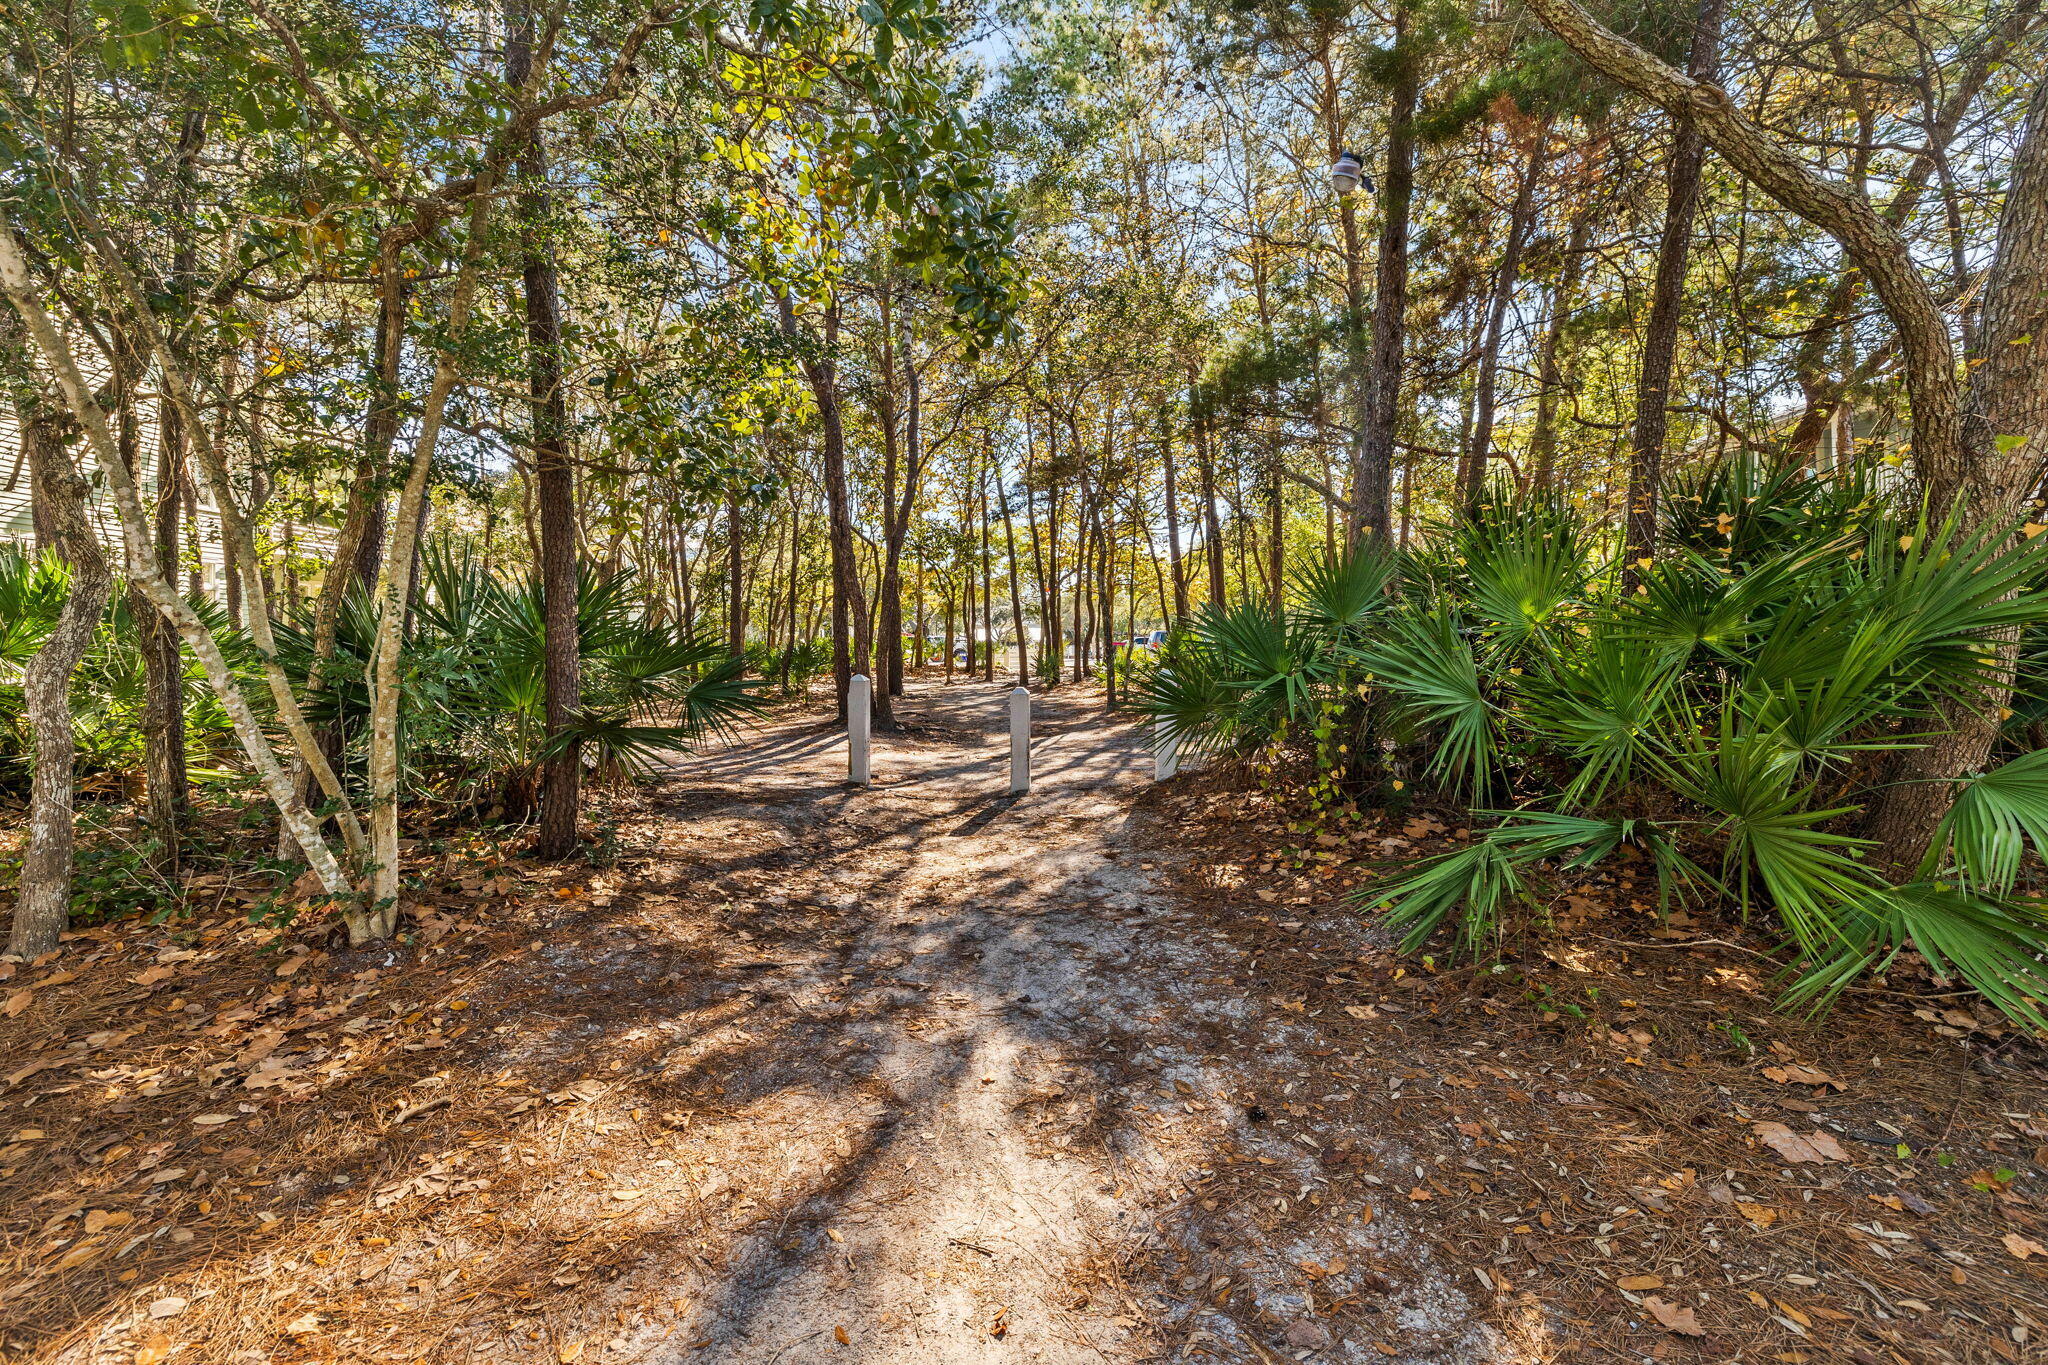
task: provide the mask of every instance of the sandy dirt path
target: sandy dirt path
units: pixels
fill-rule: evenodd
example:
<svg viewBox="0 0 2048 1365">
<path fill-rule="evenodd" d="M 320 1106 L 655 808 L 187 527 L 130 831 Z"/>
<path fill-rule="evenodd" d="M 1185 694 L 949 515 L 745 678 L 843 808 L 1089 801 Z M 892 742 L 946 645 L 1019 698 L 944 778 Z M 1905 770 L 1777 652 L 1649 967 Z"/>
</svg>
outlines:
<svg viewBox="0 0 2048 1365">
<path fill-rule="evenodd" d="M 1175 854 L 1132 810 L 1151 783 L 1151 759 L 1129 722 L 1109 720 L 1089 693 L 1037 700 L 1031 793 L 1008 797 L 1004 687 L 917 684 L 901 705 L 904 733 L 877 735 L 873 789 L 846 789 L 844 736 L 812 718 L 788 722 L 678 766 L 671 814 L 697 828 L 725 828 L 742 850 L 717 884 L 732 895 L 732 951 L 759 954 L 759 985 L 732 1027 L 698 1035 L 667 1058 L 672 1074 L 723 1074 L 730 1124 L 697 1129 L 710 1152 L 751 1141 L 751 1158 L 695 1173 L 699 1197 L 760 1201 L 759 1216 L 717 1260 L 673 1267 L 689 1305 L 681 1322 L 611 1343 L 618 1358 L 762 1365 L 807 1359 L 933 1365 L 986 1361 L 1133 1362 L 1158 1359 L 1479 1360 L 1512 1358 L 1399 1223 L 1334 1189 L 1320 1156 L 1253 1100 L 1320 1084 L 1246 1001 L 1235 950 L 1171 904 L 1159 881 Z M 1253 1163 L 1262 1183 L 1257 1212 L 1202 1198 L 1219 1162 Z"/>
</svg>

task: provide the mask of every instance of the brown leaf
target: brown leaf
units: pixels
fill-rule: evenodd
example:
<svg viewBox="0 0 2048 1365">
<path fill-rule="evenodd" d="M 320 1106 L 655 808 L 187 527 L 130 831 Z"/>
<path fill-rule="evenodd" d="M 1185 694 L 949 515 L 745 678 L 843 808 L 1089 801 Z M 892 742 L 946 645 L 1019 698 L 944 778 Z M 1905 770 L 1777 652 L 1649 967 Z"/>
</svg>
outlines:
<svg viewBox="0 0 2048 1365">
<path fill-rule="evenodd" d="M 10 995 L 4 1006 L 4 1012 L 9 1017 L 15 1017 L 24 1012 L 34 1000 L 33 991 L 26 989 L 21 989 Z"/>
<path fill-rule="evenodd" d="M 133 1365 L 159 1365 L 170 1356 L 174 1347 L 169 1337 L 161 1333 L 155 1333 L 137 1349 L 133 1358 Z"/>
<path fill-rule="evenodd" d="M 2044 1246 L 2040 1241 L 2024 1237 L 2016 1233 L 2008 1232 L 2002 1238 L 2003 1246 L 2016 1258 L 2024 1260 L 2036 1255 L 2048 1257 L 2048 1246 Z"/>
<path fill-rule="evenodd" d="M 844 1325 L 836 1325 L 833 1330 L 835 1341 L 842 1346 L 850 1345 L 850 1337 Z"/>
<path fill-rule="evenodd" d="M 1631 1291 L 1639 1291 L 1664 1288 L 1664 1280 L 1658 1275 L 1623 1276 L 1617 1282 L 1620 1288 Z"/>
<path fill-rule="evenodd" d="M 1844 1084 L 1819 1069 L 1801 1064 L 1766 1067 L 1762 1073 L 1771 1080 L 1784 1084 L 1801 1084 L 1824 1088 L 1832 1085 L 1838 1090 L 1847 1089 Z"/>
<path fill-rule="evenodd" d="M 1790 1163 L 1822 1163 L 1828 1161 L 1849 1161 L 1849 1156 L 1832 1136 L 1818 1129 L 1804 1135 L 1796 1134 L 1783 1123 L 1759 1122 L 1753 1125 L 1754 1136 Z"/>
<path fill-rule="evenodd" d="M 130 979 L 135 985 L 152 986 L 177 975 L 174 967 L 158 965 L 147 968 Z"/>
<path fill-rule="evenodd" d="M 1776 1221 L 1779 1215 L 1775 1209 L 1765 1205 L 1737 1200 L 1735 1206 L 1742 1215 L 1758 1228 L 1766 1228 Z"/>
<path fill-rule="evenodd" d="M 1705 1336 L 1705 1330 L 1698 1324 L 1692 1307 L 1672 1303 L 1654 1295 L 1644 1298 L 1643 1307 L 1667 1330 L 1674 1333 L 1691 1336 Z"/>
</svg>

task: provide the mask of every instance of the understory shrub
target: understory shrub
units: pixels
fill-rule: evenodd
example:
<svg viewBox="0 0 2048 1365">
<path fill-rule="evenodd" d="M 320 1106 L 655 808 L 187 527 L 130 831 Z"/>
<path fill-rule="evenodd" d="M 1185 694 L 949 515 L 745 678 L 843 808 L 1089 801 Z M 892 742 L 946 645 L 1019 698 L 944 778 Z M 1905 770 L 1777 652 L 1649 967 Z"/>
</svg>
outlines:
<svg viewBox="0 0 2048 1365">
<path fill-rule="evenodd" d="M 1416 790 L 1470 807 L 1475 835 L 1465 846 L 1408 867 L 1366 893 L 1413 951 L 1441 930 L 1474 955 L 1495 951 L 1513 915 L 1536 908 L 1534 876 L 1578 872 L 1623 856 L 1648 869 L 1661 905 L 1711 898 L 1783 934 L 1791 954 L 1786 1000 L 1812 1007 L 1913 951 L 1938 975 L 1960 977 L 2017 1022 L 2046 1028 L 2048 917 L 2027 886 L 2026 854 L 2048 848 L 2048 753 L 2034 750 L 2043 714 L 2044 540 L 2005 526 L 1971 529 L 1852 478 L 1822 478 L 1731 459 L 1670 490 L 1661 505 L 1655 554 L 1624 567 L 1562 500 L 1497 491 L 1487 505 L 1406 552 L 1370 547 L 1297 573 L 1284 610 L 1256 604 L 1203 612 L 1170 641 L 1156 669 L 1135 679 L 1134 702 L 1181 745 L 1284 766 L 1315 807 L 1351 807 L 1407 800 Z M 1917 866 L 1891 872 L 1861 825 L 1900 752 L 1943 728 L 1943 705 L 1979 705 L 2003 641 L 2021 641 L 2020 688 L 1992 765 L 1957 781 L 1953 805 Z"/>
</svg>

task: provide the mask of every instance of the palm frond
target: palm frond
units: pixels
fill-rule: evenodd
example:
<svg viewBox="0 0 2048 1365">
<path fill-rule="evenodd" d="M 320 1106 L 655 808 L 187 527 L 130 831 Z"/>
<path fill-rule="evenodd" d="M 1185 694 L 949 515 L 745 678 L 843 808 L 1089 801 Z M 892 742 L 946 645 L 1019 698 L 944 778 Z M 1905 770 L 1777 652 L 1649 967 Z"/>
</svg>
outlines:
<svg viewBox="0 0 2048 1365">
<path fill-rule="evenodd" d="M 1430 761 L 1430 770 L 1478 792 L 1490 785 L 1497 760 L 1497 719 L 1477 658 L 1455 614 L 1446 607 L 1431 610 L 1393 612 L 1372 638 L 1342 651 L 1347 660 L 1371 676 L 1395 698 L 1411 720 L 1438 728 L 1442 737 Z"/>
<path fill-rule="evenodd" d="M 2013 890 L 2027 845 L 2040 855 L 2048 852 L 2048 751 L 2034 751 L 1959 784 L 1955 799 L 1943 820 L 1928 856 L 1931 861 L 1946 851 L 1953 873 L 1963 884 L 1982 893 L 2005 895 Z M 1923 876 L 1936 869 L 1923 866 Z"/>
<path fill-rule="evenodd" d="M 1923 881 L 1903 885 L 1873 887 L 1839 907 L 1837 918 L 1846 929 L 1837 942 L 1812 954 L 1782 998 L 1788 1005 L 1824 1006 L 1862 974 L 1884 971 L 1898 954 L 1909 948 L 1918 952 L 1937 975 L 1958 977 L 2014 1022 L 2036 1031 L 2048 1031 L 2042 1003 L 2048 1001 L 2048 923 L 2034 904 L 1994 900 L 1960 886 Z"/>
</svg>

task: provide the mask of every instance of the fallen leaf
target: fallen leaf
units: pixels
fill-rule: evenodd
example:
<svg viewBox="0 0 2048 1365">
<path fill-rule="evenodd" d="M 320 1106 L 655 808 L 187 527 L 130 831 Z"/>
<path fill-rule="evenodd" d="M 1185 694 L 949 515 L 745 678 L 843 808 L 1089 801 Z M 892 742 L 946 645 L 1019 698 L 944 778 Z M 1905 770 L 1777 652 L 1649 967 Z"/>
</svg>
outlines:
<svg viewBox="0 0 2048 1365">
<path fill-rule="evenodd" d="M 1783 1123 L 1759 1122 L 1752 1126 L 1757 1139 L 1774 1150 L 1785 1160 L 1792 1163 L 1821 1163 L 1832 1160 L 1847 1162 L 1850 1158 L 1831 1135 L 1816 1129 L 1805 1135 L 1796 1134 Z"/>
<path fill-rule="evenodd" d="M 1736 1201 L 1735 1206 L 1742 1216 L 1759 1228 L 1767 1228 L 1777 1220 L 1778 1214 L 1776 1210 L 1768 1206 L 1750 1202 Z"/>
<path fill-rule="evenodd" d="M 97 1233 L 108 1228 L 124 1226 L 132 1222 L 134 1214 L 128 1211 L 110 1211 L 94 1209 L 87 1211 L 84 1221 L 84 1227 L 87 1234 Z"/>
<path fill-rule="evenodd" d="M 1698 1324 L 1692 1307 L 1672 1303 L 1654 1295 L 1644 1298 L 1643 1305 L 1666 1331 L 1691 1336 L 1705 1336 L 1705 1330 Z"/>
<path fill-rule="evenodd" d="M 1801 1064 L 1763 1068 L 1763 1074 L 1771 1080 L 1784 1084 L 1801 1084 L 1825 1088 L 1832 1085 L 1839 1090 L 1847 1088 L 1844 1084 L 1819 1069 Z"/>
<path fill-rule="evenodd" d="M 151 1318 L 160 1319 L 176 1316 L 187 1307 L 187 1300 L 179 1297 L 165 1297 L 152 1302 L 148 1307 Z"/>
<path fill-rule="evenodd" d="M 88 1240 L 72 1248 L 57 1263 L 59 1270 L 74 1268 L 94 1260 L 106 1247 L 96 1240 Z"/>
<path fill-rule="evenodd" d="M 834 1329 L 834 1338 L 838 1344 L 844 1346 L 850 1344 L 850 1337 L 844 1325 L 837 1325 Z"/>
<path fill-rule="evenodd" d="M 28 1008 L 33 1001 L 33 992 L 27 989 L 21 989 L 10 995 L 5 1003 L 4 1012 L 9 1017 L 18 1016 Z"/>
<path fill-rule="evenodd" d="M 234 1122 L 235 1116 L 231 1114 L 202 1114 L 194 1117 L 192 1123 L 204 1126 L 215 1126 Z"/>
<path fill-rule="evenodd" d="M 133 1358 L 134 1365 L 161 1365 L 172 1353 L 173 1345 L 169 1337 L 161 1333 L 155 1333 L 137 1349 Z"/>
<path fill-rule="evenodd" d="M 157 984 L 176 975 L 175 969 L 168 966 L 152 966 L 129 979 L 136 984 L 146 986 Z"/>
<path fill-rule="evenodd" d="M 319 1330 L 322 1320 L 317 1314 L 307 1313 L 289 1323 L 285 1329 L 288 1334 L 295 1336 L 302 1336 L 314 1334 Z"/>
<path fill-rule="evenodd" d="M 1617 1282 L 1620 1288 L 1631 1291 L 1639 1291 L 1664 1288 L 1664 1280 L 1658 1275 L 1623 1276 Z"/>
<path fill-rule="evenodd" d="M 2048 1257 L 2048 1246 L 2044 1246 L 2040 1241 L 2024 1237 L 2016 1233 L 2008 1232 L 2002 1238 L 2003 1246 L 2016 1258 L 2024 1260 L 2036 1255 Z"/>
</svg>

